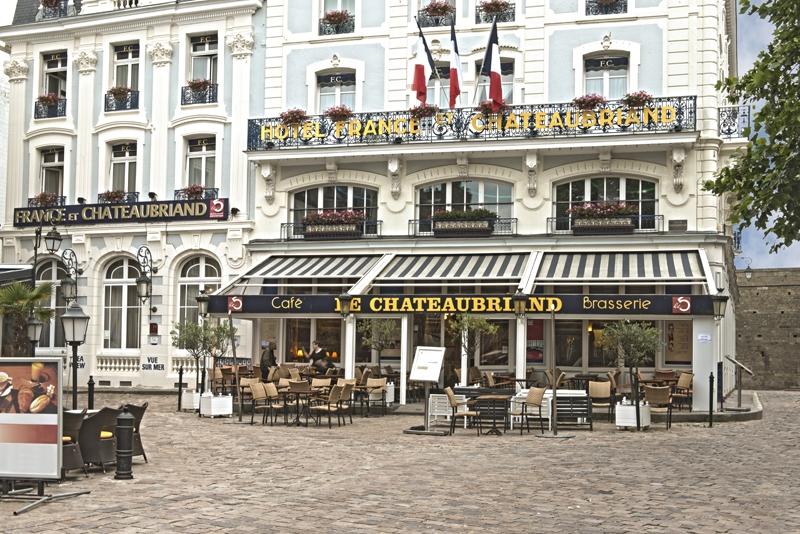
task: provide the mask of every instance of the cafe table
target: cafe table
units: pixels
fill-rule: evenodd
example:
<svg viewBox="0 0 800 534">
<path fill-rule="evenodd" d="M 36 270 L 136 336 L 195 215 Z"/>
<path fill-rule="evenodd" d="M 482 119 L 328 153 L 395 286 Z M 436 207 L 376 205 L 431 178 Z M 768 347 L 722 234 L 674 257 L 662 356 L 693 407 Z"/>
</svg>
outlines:
<svg viewBox="0 0 800 534">
<path fill-rule="evenodd" d="M 485 412 L 488 412 L 488 417 L 491 422 L 491 428 L 485 433 L 488 435 L 503 435 L 497 425 L 498 420 L 503 420 L 503 431 L 504 433 L 508 425 L 508 405 L 511 395 L 493 395 L 479 395 L 473 401 L 476 409 L 479 414 L 479 425 L 482 425 L 482 420 L 484 416 L 482 412 L 482 406 L 485 406 Z"/>
</svg>

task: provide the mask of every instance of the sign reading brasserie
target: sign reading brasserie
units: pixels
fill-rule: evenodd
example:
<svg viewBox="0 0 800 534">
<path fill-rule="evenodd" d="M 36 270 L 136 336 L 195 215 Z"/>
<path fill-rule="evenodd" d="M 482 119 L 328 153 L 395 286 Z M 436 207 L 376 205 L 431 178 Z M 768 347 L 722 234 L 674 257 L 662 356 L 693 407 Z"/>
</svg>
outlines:
<svg viewBox="0 0 800 534">
<path fill-rule="evenodd" d="M 686 296 L 666 295 L 562 295 L 554 296 L 536 295 L 528 297 L 526 309 L 528 313 L 549 313 L 551 309 L 558 314 L 629 315 L 713 315 L 713 308 L 710 297 L 699 295 Z M 455 296 L 411 296 L 366 295 L 353 297 L 350 304 L 350 312 L 358 314 L 391 313 L 515 313 L 513 297 L 507 295 Z M 246 296 L 212 296 L 209 306 L 211 313 L 294 314 L 337 313 L 342 309 L 339 300 L 336 296 L 312 295 L 283 296 L 279 295 L 250 295 Z"/>
<path fill-rule="evenodd" d="M 14 213 L 14 227 L 38 226 L 42 224 L 73 225 L 83 225 L 121 223 L 148 223 L 174 221 L 210 220 L 227 220 L 229 212 L 228 199 L 220 199 L 202 200 L 186 200 L 143 202 L 114 204 L 83 204 L 63 206 L 15 208 Z"/>
</svg>

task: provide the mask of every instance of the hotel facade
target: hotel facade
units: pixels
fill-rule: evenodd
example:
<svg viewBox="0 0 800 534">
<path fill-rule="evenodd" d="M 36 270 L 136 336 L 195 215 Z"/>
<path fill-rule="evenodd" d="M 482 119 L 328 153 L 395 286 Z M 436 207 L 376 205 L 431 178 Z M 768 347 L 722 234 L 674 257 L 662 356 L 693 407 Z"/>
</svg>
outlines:
<svg viewBox="0 0 800 534">
<path fill-rule="evenodd" d="M 452 384 L 469 366 L 536 379 L 551 361 L 566 372 L 602 372 L 618 364 L 600 343 L 606 323 L 627 319 L 652 322 L 664 341 L 643 368 L 687 369 L 695 374 L 694 410 L 707 409 L 708 374 L 722 369 L 723 390 L 733 387 L 733 374 L 724 356 L 735 354 L 735 297 L 723 317 L 714 317 L 712 295 L 735 295 L 731 226 L 726 224 L 727 204 L 701 187 L 747 141 L 740 136 L 748 110 L 727 106 L 714 84 L 736 70 L 736 8 L 728 0 L 533 0 L 499 3 L 499 13 L 476 0 L 457 0 L 441 15 L 427 1 L 369 2 L 360 0 L 86 1 L 65 6 L 65 16 L 42 19 L 40 11 L 0 33 L 10 45 L 11 117 L 6 219 L 3 231 L 3 263 L 30 262 L 32 229 L 47 211 L 35 206 L 38 193 L 55 191 L 65 204 L 53 213 L 84 266 L 79 279 L 80 303 L 94 319 L 82 353 L 84 375 L 109 386 L 173 386 L 187 355 L 169 345 L 171 324 L 197 318 L 196 293 L 212 289 L 211 316 L 234 318 L 239 330 L 238 356 L 257 358 L 261 341 L 275 341 L 279 362 L 301 361 L 316 339 L 351 377 L 357 364 L 409 368 L 415 345 L 446 347 L 444 382 Z M 489 89 L 479 74 L 493 18 L 497 16 L 504 108 L 496 113 L 480 107 Z M 426 95 L 439 112 L 421 114 L 409 85 L 409 69 L 417 60 L 418 21 L 437 65 Z M 474 354 L 467 354 L 449 325 L 456 313 L 479 313 L 497 325 L 497 334 L 480 339 Z M 465 84 L 455 110 L 448 106 L 451 21 L 455 26 Z M 134 296 L 140 246 L 146 245 L 154 260 L 153 298 L 142 306 Z M 396 324 L 394 338 L 380 354 L 363 344 L 365 319 L 387 319 Z M 135 65 L 137 109 L 107 110 L 135 93 L 110 89 L 131 84 Z M 59 258 L 50 257 L 39 278 L 59 280 Z M 60 352 L 55 322 L 39 350 Z M 582 107 L 573 98 L 600 93 L 605 101 Z M 56 104 L 36 101 L 52 85 L 59 93 Z M 118 189 L 141 198 L 97 198 Z M 400 373 L 398 401 L 406 401 L 406 373 Z M 61 162 L 60 182 L 49 170 Z M 628 95 L 641 91 L 649 94 L 641 102 Z"/>
</svg>

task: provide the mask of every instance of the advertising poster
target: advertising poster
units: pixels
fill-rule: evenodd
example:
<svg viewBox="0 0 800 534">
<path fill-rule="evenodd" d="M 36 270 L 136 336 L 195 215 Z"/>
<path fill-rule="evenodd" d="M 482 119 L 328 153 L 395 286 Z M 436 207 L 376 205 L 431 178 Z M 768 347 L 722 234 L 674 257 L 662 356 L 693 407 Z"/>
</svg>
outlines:
<svg viewBox="0 0 800 534">
<path fill-rule="evenodd" d="M 60 479 L 61 461 L 61 358 L 0 358 L 0 479 Z"/>
<path fill-rule="evenodd" d="M 692 321 L 668 321 L 666 324 L 666 336 L 667 338 L 665 363 L 675 365 L 688 365 L 692 364 Z"/>
</svg>

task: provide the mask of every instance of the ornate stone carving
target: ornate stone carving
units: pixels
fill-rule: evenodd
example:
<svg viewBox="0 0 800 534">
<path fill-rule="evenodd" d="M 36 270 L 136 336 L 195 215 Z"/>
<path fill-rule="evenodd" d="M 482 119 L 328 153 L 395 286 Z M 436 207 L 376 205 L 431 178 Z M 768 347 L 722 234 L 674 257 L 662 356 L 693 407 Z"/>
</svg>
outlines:
<svg viewBox="0 0 800 534">
<path fill-rule="evenodd" d="M 610 150 L 604 150 L 599 153 L 600 168 L 601 172 L 610 172 L 611 166 L 612 155 Z"/>
<path fill-rule="evenodd" d="M 95 53 L 90 50 L 82 50 L 77 53 L 73 61 L 77 68 L 78 72 L 82 75 L 88 75 L 92 74 L 96 71 L 97 57 Z"/>
<path fill-rule="evenodd" d="M 606 50 L 610 49 L 612 45 L 611 34 L 610 32 L 604 35 L 601 44 L 601 45 L 605 51 Z"/>
<path fill-rule="evenodd" d="M 157 67 L 163 66 L 171 63 L 173 53 L 172 46 L 167 42 L 158 41 L 149 45 L 149 49 L 148 52 L 153 63 Z"/>
<path fill-rule="evenodd" d="M 683 175 L 686 156 L 686 150 L 683 148 L 675 148 L 672 152 L 672 157 L 671 157 L 673 169 L 673 187 L 675 192 L 679 193 L 683 190 L 684 182 Z"/>
<path fill-rule="evenodd" d="M 387 168 L 391 181 L 390 191 L 393 199 L 398 200 L 401 194 L 401 184 L 400 179 L 401 165 L 400 158 L 395 157 L 388 160 Z"/>
<path fill-rule="evenodd" d="M 334 53 L 331 58 L 331 66 L 335 68 L 339 66 L 340 64 L 340 59 L 338 55 Z"/>
<path fill-rule="evenodd" d="M 269 163 L 262 163 L 259 164 L 261 176 L 265 184 L 265 199 L 269 205 L 274 202 L 275 192 L 275 168 L 273 164 Z"/>
<path fill-rule="evenodd" d="M 461 156 L 457 158 L 457 162 L 458 174 L 459 178 L 467 178 L 468 176 L 469 164 L 469 160 L 467 156 Z"/>
<path fill-rule="evenodd" d="M 15 58 L 8 61 L 4 62 L 4 72 L 9 78 L 10 83 L 21 83 L 27 80 L 29 72 L 29 67 L 27 63 L 24 59 Z"/>
<path fill-rule="evenodd" d="M 527 189 L 530 197 L 535 197 L 538 190 L 538 174 L 539 170 L 538 159 L 538 153 L 534 151 L 532 152 L 528 152 L 525 157 L 525 165 L 527 170 L 528 184 Z"/>
<path fill-rule="evenodd" d="M 325 161 L 325 170 L 327 177 L 328 182 L 334 182 L 337 180 L 338 170 L 338 166 L 336 162 L 332 161 Z"/>
<path fill-rule="evenodd" d="M 228 35 L 226 39 L 227 45 L 231 50 L 232 56 L 237 59 L 244 59 L 252 55 L 255 43 L 252 34 L 248 32 L 243 33 L 237 32 L 237 33 Z"/>
</svg>

